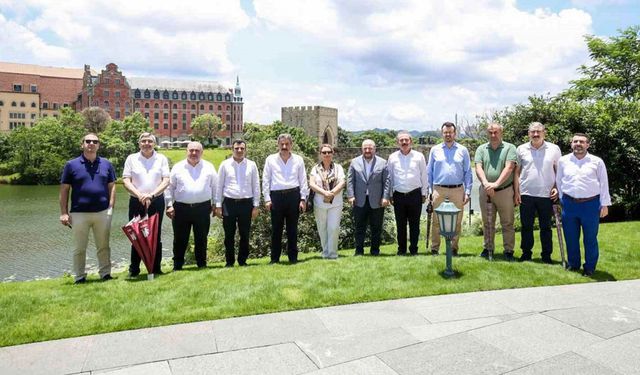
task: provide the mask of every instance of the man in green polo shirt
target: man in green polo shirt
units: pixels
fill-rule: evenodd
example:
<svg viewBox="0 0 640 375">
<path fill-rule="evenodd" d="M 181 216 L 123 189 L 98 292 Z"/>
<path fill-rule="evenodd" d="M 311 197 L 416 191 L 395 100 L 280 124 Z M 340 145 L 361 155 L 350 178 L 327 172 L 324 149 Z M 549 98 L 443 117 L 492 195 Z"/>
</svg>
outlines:
<svg viewBox="0 0 640 375">
<path fill-rule="evenodd" d="M 484 248 L 481 256 L 488 257 L 489 251 L 494 252 L 494 241 L 495 227 L 488 228 L 487 224 L 495 226 L 496 212 L 499 214 L 503 237 L 504 259 L 508 261 L 514 261 L 513 253 L 515 244 L 514 217 L 514 172 L 517 160 L 516 148 L 513 144 L 502 141 L 503 126 L 492 122 L 487 128 L 489 142 L 478 147 L 475 154 L 475 167 L 477 176 L 482 185 L 479 190 L 479 197 L 482 217 L 485 229 L 485 235 Z"/>
</svg>

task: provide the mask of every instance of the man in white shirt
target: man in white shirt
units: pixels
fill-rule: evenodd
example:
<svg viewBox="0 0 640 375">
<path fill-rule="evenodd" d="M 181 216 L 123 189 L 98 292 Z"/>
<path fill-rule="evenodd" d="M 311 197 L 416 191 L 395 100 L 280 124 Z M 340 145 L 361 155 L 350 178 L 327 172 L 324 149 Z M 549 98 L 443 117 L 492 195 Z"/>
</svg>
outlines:
<svg viewBox="0 0 640 375">
<path fill-rule="evenodd" d="M 130 193 L 129 208 L 129 220 L 136 216 L 152 215 L 158 213 L 157 247 L 153 270 L 153 274 L 161 274 L 162 249 L 161 234 L 163 213 L 165 208 L 164 197 L 164 192 L 169 183 L 170 170 L 167 158 L 163 155 L 156 152 L 154 148 L 156 144 L 156 138 L 153 134 L 146 132 L 140 135 L 138 141 L 140 152 L 128 156 L 124 164 L 123 177 L 124 188 Z M 141 258 L 132 245 L 131 250 L 131 263 L 129 269 L 129 277 L 133 278 L 139 276 Z"/>
<path fill-rule="evenodd" d="M 599 250 L 597 237 L 599 226 L 599 219 L 608 215 L 608 208 L 611 204 L 606 167 L 602 159 L 587 152 L 589 145 L 589 139 L 585 134 L 577 133 L 573 136 L 571 145 L 573 153 L 563 156 L 559 159 L 556 180 L 556 184 L 563 206 L 562 221 L 567 249 L 568 261 L 567 268 L 573 271 L 579 271 L 581 260 L 579 237 L 582 229 L 585 252 L 585 262 L 583 266 L 583 275 L 591 276 L 595 270 L 599 255 Z"/>
<path fill-rule="evenodd" d="M 278 146 L 279 152 L 268 156 L 265 161 L 262 179 L 262 187 L 266 210 L 270 211 L 272 228 L 271 245 L 271 264 L 279 263 L 282 247 L 282 232 L 286 222 L 287 246 L 288 261 L 293 264 L 297 263 L 298 250 L 297 243 L 297 232 L 299 216 L 306 209 L 306 201 L 309 191 L 305 166 L 302 157 L 291 152 L 293 141 L 291 135 L 285 133 L 278 136 Z"/>
<path fill-rule="evenodd" d="M 541 258 L 543 263 L 551 264 L 552 242 L 551 219 L 553 212 L 552 201 L 557 200 L 557 190 L 555 186 L 555 171 L 557 167 L 557 163 L 561 156 L 561 152 L 558 146 L 545 141 L 545 126 L 539 122 L 533 122 L 529 125 L 528 132 L 530 142 L 521 145 L 516 149 L 517 161 L 514 180 L 515 203 L 520 205 L 520 217 L 522 226 L 521 233 L 521 244 L 522 254 L 519 261 L 530 261 L 532 257 L 532 250 L 534 243 L 533 231 L 535 216 L 537 215 L 540 228 Z"/>
<path fill-rule="evenodd" d="M 194 235 L 194 252 L 198 268 L 206 268 L 206 262 L 207 238 L 210 225 L 210 215 L 214 214 L 215 209 L 214 200 L 218 177 L 214 165 L 202 159 L 203 147 L 199 142 L 190 142 L 187 147 L 187 158 L 175 164 L 171 171 L 169 186 L 166 191 L 165 198 L 167 207 L 166 212 L 167 216 L 172 219 L 172 223 L 174 234 L 173 250 L 174 258 L 174 271 L 182 270 L 184 258 L 192 226 Z"/>
<path fill-rule="evenodd" d="M 422 208 L 422 204 L 426 199 L 428 192 L 426 161 L 423 154 L 411 149 L 412 141 L 411 135 L 407 132 L 402 131 L 397 134 L 397 142 L 400 149 L 390 155 L 387 163 L 389 183 L 389 187 L 392 192 L 392 199 L 397 229 L 398 255 L 407 255 L 407 222 L 409 226 L 409 255 L 417 255 L 420 226 L 420 219 Z"/>
<path fill-rule="evenodd" d="M 219 167 L 215 201 L 216 205 L 215 213 L 217 217 L 222 218 L 225 235 L 224 241 L 225 249 L 226 267 L 233 267 L 235 260 L 235 252 L 234 248 L 236 228 L 237 226 L 240 238 L 238 256 L 238 264 L 245 267 L 249 252 L 249 241 L 251 221 L 257 217 L 260 197 L 260 183 L 256 163 L 245 158 L 246 144 L 244 140 L 235 140 L 232 145 L 233 149 L 233 156 L 223 161 Z"/>
</svg>

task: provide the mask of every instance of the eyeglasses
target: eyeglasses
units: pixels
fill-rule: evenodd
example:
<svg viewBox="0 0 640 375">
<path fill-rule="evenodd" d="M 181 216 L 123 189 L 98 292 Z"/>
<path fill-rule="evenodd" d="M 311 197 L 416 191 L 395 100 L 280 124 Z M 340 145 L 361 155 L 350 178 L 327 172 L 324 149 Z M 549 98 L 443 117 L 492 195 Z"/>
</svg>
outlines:
<svg viewBox="0 0 640 375">
<path fill-rule="evenodd" d="M 101 142 L 98 140 L 85 139 L 84 142 L 87 144 L 98 144 Z"/>
<path fill-rule="evenodd" d="M 325 155 L 330 154 L 334 153 L 332 152 L 334 151 L 321 151 L 321 153 Z"/>
</svg>

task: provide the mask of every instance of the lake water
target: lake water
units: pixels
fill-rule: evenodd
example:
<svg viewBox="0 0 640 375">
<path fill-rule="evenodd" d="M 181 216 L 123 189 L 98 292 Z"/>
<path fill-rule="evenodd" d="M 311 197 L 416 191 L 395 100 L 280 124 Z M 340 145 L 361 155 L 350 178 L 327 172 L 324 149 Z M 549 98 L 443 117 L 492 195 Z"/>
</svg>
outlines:
<svg viewBox="0 0 640 375">
<path fill-rule="evenodd" d="M 0 281 L 23 280 L 57 277 L 71 271 L 73 244 L 71 230 L 59 224 L 59 209 L 58 198 L 59 186 L 22 186 L 0 185 Z M 113 217 L 111 239 L 111 257 L 115 267 L 125 267 L 129 264 L 130 246 L 120 227 L 128 221 L 127 214 L 129 196 L 122 186 L 118 184 L 116 206 Z M 163 257 L 172 257 L 171 246 L 173 237 L 170 219 L 163 220 Z M 97 264 L 93 239 L 90 237 L 90 244 L 87 250 L 87 266 L 95 268 Z M 472 205 L 477 216 L 479 211 L 477 186 L 473 188 Z M 468 205 L 465 209 L 465 221 L 468 210 Z"/>
</svg>

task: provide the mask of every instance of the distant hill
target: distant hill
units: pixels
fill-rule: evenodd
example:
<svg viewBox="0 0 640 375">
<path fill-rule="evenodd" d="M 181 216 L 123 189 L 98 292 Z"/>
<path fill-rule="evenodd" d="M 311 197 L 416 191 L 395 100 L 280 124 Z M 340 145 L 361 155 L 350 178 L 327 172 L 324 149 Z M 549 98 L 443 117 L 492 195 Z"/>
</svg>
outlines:
<svg viewBox="0 0 640 375">
<path fill-rule="evenodd" d="M 435 130 L 425 131 L 410 130 L 409 132 L 413 138 L 418 138 L 422 136 L 427 136 L 438 137 L 441 135 L 440 132 Z M 347 131 L 355 135 L 361 134 L 367 131 L 371 131 L 383 133 L 387 133 L 392 131 L 396 131 L 398 130 L 383 128 L 376 128 L 372 129 L 359 131 Z"/>
</svg>

